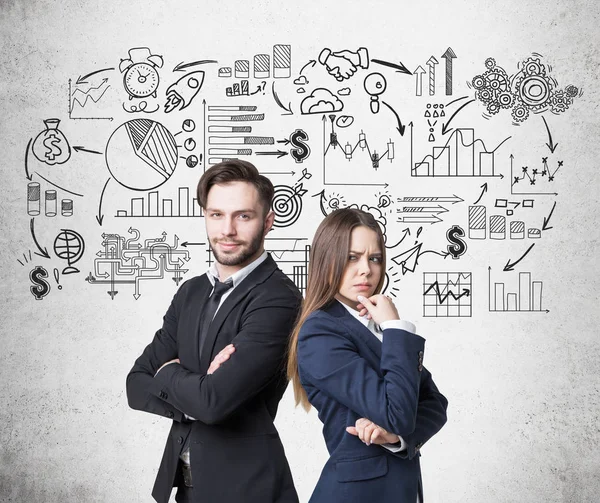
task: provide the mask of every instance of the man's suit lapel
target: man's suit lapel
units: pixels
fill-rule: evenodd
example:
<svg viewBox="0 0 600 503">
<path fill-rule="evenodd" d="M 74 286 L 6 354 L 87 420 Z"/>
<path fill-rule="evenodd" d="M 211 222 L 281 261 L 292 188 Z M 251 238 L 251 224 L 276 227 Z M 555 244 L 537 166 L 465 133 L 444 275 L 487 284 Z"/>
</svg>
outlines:
<svg viewBox="0 0 600 503">
<path fill-rule="evenodd" d="M 230 295 L 225 299 L 219 308 L 209 328 L 200 358 L 200 373 L 205 372 L 210 364 L 215 343 L 220 329 L 230 313 L 253 288 L 267 279 L 277 267 L 270 255 L 259 266 L 238 285 L 234 288 Z"/>
</svg>

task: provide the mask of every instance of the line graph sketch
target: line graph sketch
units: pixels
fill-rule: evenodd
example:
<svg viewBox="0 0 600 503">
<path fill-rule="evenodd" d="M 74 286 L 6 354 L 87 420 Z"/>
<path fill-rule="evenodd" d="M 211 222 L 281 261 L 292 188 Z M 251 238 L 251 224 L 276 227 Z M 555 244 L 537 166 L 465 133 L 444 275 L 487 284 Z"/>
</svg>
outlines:
<svg viewBox="0 0 600 503">
<path fill-rule="evenodd" d="M 411 177 L 503 177 L 497 171 L 495 164 L 495 153 L 511 136 L 507 137 L 493 149 L 489 150 L 481 139 L 475 137 L 475 128 L 460 128 L 454 130 L 443 146 L 432 146 L 432 153 L 425 156 L 422 160 L 411 165 Z M 411 129 L 411 146 L 412 142 L 412 127 Z M 480 143 L 480 149 L 475 148 Z"/>
<path fill-rule="evenodd" d="M 423 272 L 423 317 L 472 317 L 472 273 L 454 272 Z"/>
</svg>

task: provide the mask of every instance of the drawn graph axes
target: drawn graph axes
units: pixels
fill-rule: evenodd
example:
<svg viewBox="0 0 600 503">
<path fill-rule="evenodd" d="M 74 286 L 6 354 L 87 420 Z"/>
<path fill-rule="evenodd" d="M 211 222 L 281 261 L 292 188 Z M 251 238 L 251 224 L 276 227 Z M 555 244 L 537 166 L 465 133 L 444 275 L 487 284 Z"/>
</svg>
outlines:
<svg viewBox="0 0 600 503">
<path fill-rule="evenodd" d="M 72 117 L 72 79 L 69 79 L 68 82 L 68 115 L 69 119 L 74 120 L 107 120 L 112 121 L 115 119 L 112 117 Z M 99 100 L 104 94 L 97 99 Z M 87 96 L 86 101 L 87 103 Z"/>
</svg>

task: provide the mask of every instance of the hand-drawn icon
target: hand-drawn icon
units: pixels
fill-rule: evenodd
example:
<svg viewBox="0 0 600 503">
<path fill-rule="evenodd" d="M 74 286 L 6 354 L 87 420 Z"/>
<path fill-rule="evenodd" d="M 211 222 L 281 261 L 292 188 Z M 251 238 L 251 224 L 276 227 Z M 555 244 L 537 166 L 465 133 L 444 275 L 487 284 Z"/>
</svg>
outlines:
<svg viewBox="0 0 600 503">
<path fill-rule="evenodd" d="M 157 69 L 163 67 L 163 58 L 158 55 L 153 55 L 148 47 L 141 47 L 129 49 L 129 58 L 120 60 L 119 68 L 120 72 L 124 74 L 123 81 L 124 87 L 129 95 L 129 99 L 149 97 L 150 96 L 156 98 L 156 94 L 160 81 Z"/>
<path fill-rule="evenodd" d="M 283 113 L 280 115 L 293 115 L 293 112 L 291 108 L 291 101 L 288 102 L 288 107 L 284 106 L 276 91 L 275 86 L 275 82 L 273 82 L 272 85 L 272 93 L 274 100 L 278 106 L 286 112 L 287 113 Z M 305 88 L 300 88 L 303 89 Z"/>
<path fill-rule="evenodd" d="M 441 57 L 445 59 L 446 63 L 445 90 L 445 95 L 452 95 L 452 78 L 453 80 L 452 71 L 452 59 L 457 57 L 451 47 L 448 48 Z"/>
<path fill-rule="evenodd" d="M 180 111 L 190 105 L 200 90 L 203 84 L 205 72 L 198 70 L 190 73 L 181 78 L 176 82 L 168 87 L 166 92 L 167 100 L 164 106 L 165 108 L 165 112 L 168 113 L 179 107 Z"/>
<path fill-rule="evenodd" d="M 145 239 L 142 245 L 139 241 L 140 233 L 137 229 L 129 227 L 128 232 L 135 235 L 128 239 L 118 234 L 102 234 L 102 248 L 94 259 L 94 273 L 90 272 L 86 280 L 91 284 L 110 285 L 109 295 L 113 300 L 117 293 L 116 286 L 124 284 L 135 284 L 133 297 L 138 300 L 140 296 L 140 281 L 160 279 L 165 278 L 165 272 L 173 272 L 172 280 L 178 285 L 184 275 L 188 270 L 181 267 L 190 260 L 189 251 L 178 249 L 180 239 L 175 234 L 173 245 L 167 244 L 166 239 L 167 233 L 163 232 L 161 237 Z"/>
<path fill-rule="evenodd" d="M 40 161 L 49 165 L 62 164 L 69 160 L 71 153 L 71 148 L 64 134 L 58 128 L 60 120 L 56 118 L 51 118 L 43 121 L 47 128 L 38 134 L 33 143 L 32 150 L 36 158 Z"/>
<path fill-rule="evenodd" d="M 448 252 L 452 257 L 453 259 L 457 259 L 465 253 L 467 246 L 465 242 L 460 238 L 465 236 L 465 232 L 459 225 L 454 225 L 447 231 L 446 236 L 450 243 L 447 247 Z"/>
<path fill-rule="evenodd" d="M 27 186 L 27 211 L 28 215 L 33 216 L 41 215 L 41 185 L 37 182 L 30 182 Z M 44 216 L 53 217 L 57 215 L 57 191 L 52 189 L 44 191 Z M 61 199 L 60 207 L 61 207 L 61 216 L 73 216 L 73 199 Z"/>
<path fill-rule="evenodd" d="M 558 83 L 551 73 L 551 68 L 543 63 L 541 54 L 534 53 L 532 57 L 527 58 L 518 65 L 519 71 L 509 77 L 505 69 L 496 64 L 495 59 L 490 57 L 485 60 L 486 71 L 482 74 L 474 76 L 470 84 L 476 90 L 475 97 L 482 103 L 486 105 L 487 113 L 486 118 L 496 114 L 502 109 L 510 109 L 515 126 L 526 120 L 530 112 L 539 113 L 550 110 L 553 114 L 559 114 L 566 111 L 573 102 L 573 98 L 580 94 L 579 88 L 569 84 L 564 90 L 558 89 Z"/>
<path fill-rule="evenodd" d="M 472 314 L 472 273 L 454 272 L 423 272 L 423 317 L 470 317 Z"/>
<path fill-rule="evenodd" d="M 291 75 L 291 45 L 283 44 L 275 44 L 273 47 L 273 78 L 289 78 Z"/>
<path fill-rule="evenodd" d="M 253 59 L 254 75 L 254 79 L 264 79 L 270 77 L 270 54 L 256 54 Z"/>
<path fill-rule="evenodd" d="M 296 163 L 301 163 L 310 156 L 310 146 L 306 143 L 309 139 L 308 135 L 303 129 L 297 129 L 290 135 L 289 140 L 293 148 L 290 149 L 290 154 L 294 159 Z"/>
<path fill-rule="evenodd" d="M 419 205 L 415 207 L 404 206 L 396 211 L 405 215 L 398 217 L 398 222 L 409 223 L 428 223 L 432 225 L 443 220 L 436 215 L 449 211 L 439 203 L 450 203 L 454 204 L 465 201 L 456 195 L 450 197 L 446 196 L 410 196 L 396 199 L 398 203 L 402 203 L 406 205 Z M 417 238 L 422 229 L 420 228 L 417 234 Z M 438 206 L 427 206 L 432 203 Z"/>
<path fill-rule="evenodd" d="M 525 189 L 517 191 L 516 185 L 521 184 L 527 184 L 528 181 L 530 186 L 536 185 L 537 180 L 543 181 L 545 179 L 549 182 L 554 182 L 555 175 L 564 164 L 564 161 L 558 160 L 555 169 L 550 168 L 548 164 L 548 157 L 542 157 L 541 164 L 542 164 L 541 168 L 531 168 L 528 166 L 521 166 L 521 176 L 515 176 L 514 171 L 514 157 L 511 153 L 510 159 L 511 163 L 511 176 L 512 180 L 511 185 L 511 194 L 516 195 L 557 195 L 557 192 L 542 192 L 544 191 L 528 192 Z"/>
<path fill-rule="evenodd" d="M 157 103 L 151 110 L 148 106 L 148 101 L 142 100 L 136 103 L 130 104 L 126 106 L 124 102 L 122 105 L 123 110 L 129 113 L 153 113 L 159 110 L 161 108 Z"/>
<path fill-rule="evenodd" d="M 352 160 L 355 152 L 358 147 L 367 152 L 372 167 L 376 171 L 380 166 L 380 161 L 386 157 L 391 163 L 394 158 L 394 143 L 390 139 L 387 145 L 387 149 L 382 155 L 375 150 L 371 151 L 366 135 L 362 129 L 354 146 L 348 140 L 345 146 L 341 147 L 334 126 L 339 121 L 335 121 L 335 115 L 331 114 L 329 117 L 331 124 L 331 131 L 329 135 L 329 142 L 325 150 L 323 157 L 324 185 L 332 184 L 339 185 L 325 181 L 325 163 L 326 157 L 329 152 L 336 152 L 338 147 L 340 147 L 339 151 L 348 161 Z M 347 181 L 341 185 L 380 185 L 382 184 L 360 183 L 352 183 Z M 323 129 L 324 141 L 327 141 L 325 130 L 325 126 L 326 120 L 324 115 L 323 119 L 324 131 Z"/>
<path fill-rule="evenodd" d="M 322 191 L 318 193 L 313 195 L 312 197 L 319 197 L 320 210 L 324 216 L 326 216 L 333 211 L 339 208 L 343 208 L 347 206 L 346 202 L 343 195 L 338 193 L 334 193 L 327 195 L 323 189 Z"/>
<path fill-rule="evenodd" d="M 379 209 L 383 209 L 388 208 L 393 204 L 393 202 L 390 195 L 386 192 L 383 192 L 376 195 L 380 196 L 378 198 L 378 202 L 377 206 Z M 392 212 L 392 207 L 388 211 Z"/>
<path fill-rule="evenodd" d="M 199 162 L 199 157 L 194 154 L 190 154 L 192 155 L 187 156 L 186 160 L 186 164 L 189 168 L 193 168 L 197 166 Z"/>
<path fill-rule="evenodd" d="M 491 267 L 488 267 L 488 290 L 489 304 L 488 308 L 490 312 L 550 312 L 542 307 L 543 296 L 542 298 L 543 285 L 543 281 L 532 281 L 531 272 L 520 272 L 518 280 L 518 292 L 505 292 L 505 282 L 494 282 L 492 286 L 491 271 Z"/>
<path fill-rule="evenodd" d="M 99 85 L 86 84 L 87 89 L 83 90 L 77 86 L 71 93 L 71 79 L 69 79 L 69 94 L 70 98 L 69 111 L 69 118 L 76 119 L 79 117 L 72 117 L 73 112 L 76 104 L 82 109 L 86 108 L 90 103 L 97 104 L 102 98 L 111 86 L 107 83 L 109 79 L 107 78 L 103 78 Z M 84 84 L 77 79 L 75 86 Z M 114 70 L 114 68 L 109 68 L 101 71 Z"/>
<path fill-rule="evenodd" d="M 507 137 L 492 150 L 488 150 L 484 142 L 480 139 L 475 137 L 475 130 L 471 128 L 458 128 L 453 131 L 443 146 L 433 146 L 432 153 L 426 156 L 419 162 L 414 163 L 411 172 L 411 176 L 444 177 L 498 177 L 503 178 L 502 174 L 496 173 L 495 162 L 495 153 L 511 136 Z M 411 141 L 413 134 L 413 128 L 411 128 Z M 482 146 L 476 148 L 478 144 Z"/>
<path fill-rule="evenodd" d="M 409 272 L 414 273 L 419 262 L 419 258 L 428 253 L 439 255 L 444 257 L 448 256 L 446 252 L 440 252 L 433 250 L 422 250 L 423 246 L 423 242 L 418 242 L 412 247 L 391 258 L 392 261 L 401 267 L 402 275 L 406 275 Z"/>
<path fill-rule="evenodd" d="M 63 274 L 71 274 L 80 272 L 73 264 L 80 260 L 85 250 L 85 243 L 82 236 L 78 232 L 68 229 L 62 229 L 55 239 L 53 247 L 56 254 L 60 259 L 67 261 L 68 265 L 62 271 Z"/>
<path fill-rule="evenodd" d="M 232 75 L 232 68 L 230 67 L 222 67 L 218 69 L 218 77 L 225 78 L 230 78 Z"/>
<path fill-rule="evenodd" d="M 128 214 L 128 209 L 118 209 L 115 216 L 121 218 L 155 218 L 172 218 L 203 217 L 202 209 L 194 196 L 190 199 L 190 187 L 178 187 L 177 194 L 177 198 L 160 198 L 159 191 L 149 191 L 145 199 L 144 197 L 131 198 L 129 205 L 130 209 Z"/>
<path fill-rule="evenodd" d="M 352 125 L 354 121 L 354 116 L 342 115 L 337 117 L 336 121 L 336 125 L 340 128 L 344 128 L 348 127 Z"/>
<path fill-rule="evenodd" d="M 308 84 L 309 82 L 306 76 L 302 75 L 301 76 L 297 78 L 292 82 L 295 84 L 299 86 L 304 86 Z"/>
<path fill-rule="evenodd" d="M 482 205 L 474 205 L 468 207 L 468 223 L 469 239 L 486 239 L 486 207 Z"/>
<path fill-rule="evenodd" d="M 342 110 L 344 106 L 343 102 L 329 90 L 324 88 L 316 88 L 311 94 L 302 100 L 301 105 L 301 114 L 319 114 L 333 112 L 338 112 Z"/>
<path fill-rule="evenodd" d="M 54 268 L 53 272 L 55 280 L 56 281 L 58 286 L 58 290 L 62 290 L 62 285 L 60 285 L 59 278 L 59 272 L 58 268 Z"/>
<path fill-rule="evenodd" d="M 193 119 L 185 119 L 182 123 L 182 130 L 186 132 L 192 132 L 196 129 L 196 125 Z"/>
<path fill-rule="evenodd" d="M 34 285 L 29 287 L 32 294 L 36 300 L 41 300 L 48 294 L 51 289 L 50 284 L 43 278 L 48 278 L 48 272 L 44 267 L 40 266 L 36 266 L 29 274 L 30 280 Z"/>
<path fill-rule="evenodd" d="M 24 262 L 23 262 L 19 259 L 15 259 L 22 265 L 20 266 L 25 266 L 25 263 L 30 263 L 28 262 L 32 260 L 32 255 L 31 250 L 28 250 L 28 254 L 27 255 L 24 251 L 23 256 L 23 258 Z"/>
<path fill-rule="evenodd" d="M 435 71 L 435 66 L 439 63 L 437 59 L 432 55 L 427 62 L 429 76 L 428 83 L 429 95 L 431 96 L 435 95 L 436 80 Z"/>
<path fill-rule="evenodd" d="M 367 93 L 371 96 L 370 108 L 372 113 L 377 114 L 380 108 L 379 97 L 386 90 L 387 84 L 385 77 L 381 73 L 375 72 L 370 74 L 365 78 L 364 83 L 364 88 Z"/>
<path fill-rule="evenodd" d="M 174 172 L 177 162 L 177 146 L 173 135 L 161 124 L 148 119 L 134 119 L 119 126 L 113 133 L 109 139 L 106 148 L 106 162 L 109 170 L 115 180 L 125 187 L 135 190 L 148 190 L 156 188 L 166 182 Z"/>
<path fill-rule="evenodd" d="M 324 48 L 319 55 L 318 61 L 327 68 L 328 73 L 336 78 L 336 80 L 341 81 L 348 79 L 360 68 L 367 69 L 369 65 L 368 49 L 361 47 L 357 51 L 353 52 L 349 50 L 345 50 L 334 52 L 327 48 Z"/>
<path fill-rule="evenodd" d="M 301 183 L 292 187 L 285 185 L 277 185 L 274 187 L 275 191 L 272 206 L 275 213 L 274 227 L 288 227 L 295 223 L 300 217 L 302 210 L 302 196 L 308 191 L 303 188 L 303 184 Z"/>
<path fill-rule="evenodd" d="M 28 215 L 32 216 L 36 216 L 40 214 L 41 206 L 41 202 L 40 183 L 36 182 L 30 182 L 27 186 L 27 211 Z"/>
</svg>

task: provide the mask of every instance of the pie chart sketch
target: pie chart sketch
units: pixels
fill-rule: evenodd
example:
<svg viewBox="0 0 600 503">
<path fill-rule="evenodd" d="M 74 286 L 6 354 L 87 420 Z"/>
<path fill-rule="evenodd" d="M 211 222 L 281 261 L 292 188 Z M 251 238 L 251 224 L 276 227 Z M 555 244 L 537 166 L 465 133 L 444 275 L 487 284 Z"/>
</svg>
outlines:
<svg viewBox="0 0 600 503">
<path fill-rule="evenodd" d="M 177 146 L 173 136 L 166 127 L 159 123 L 148 119 L 133 119 L 119 126 L 109 138 L 106 149 L 106 163 L 111 174 L 117 182 L 129 189 L 143 191 L 153 189 L 165 183 L 172 175 L 176 167 L 178 155 Z"/>
</svg>

